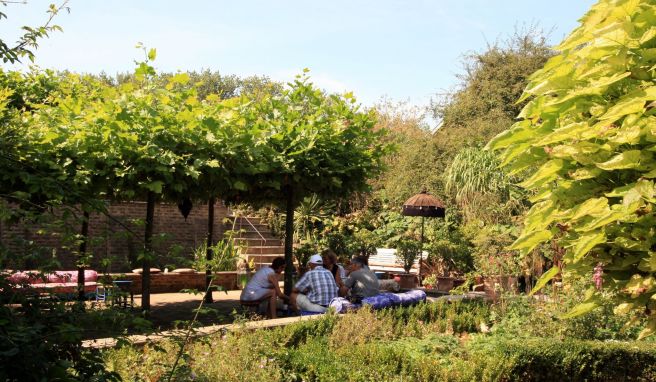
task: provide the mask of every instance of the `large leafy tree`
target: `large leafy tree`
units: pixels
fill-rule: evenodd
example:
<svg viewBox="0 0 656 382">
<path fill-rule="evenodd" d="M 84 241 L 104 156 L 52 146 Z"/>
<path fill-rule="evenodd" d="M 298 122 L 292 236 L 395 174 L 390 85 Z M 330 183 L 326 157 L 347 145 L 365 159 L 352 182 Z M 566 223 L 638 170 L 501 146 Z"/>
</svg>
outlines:
<svg viewBox="0 0 656 382">
<path fill-rule="evenodd" d="M 29 169 L 42 168 L 41 172 L 31 182 L 52 182 L 59 186 L 58 195 L 52 196 L 66 206 L 80 206 L 82 227 L 79 235 L 78 266 L 79 298 L 84 299 L 84 267 L 90 263 L 87 254 L 88 223 L 91 211 L 105 211 L 103 199 L 107 199 L 107 189 L 112 182 L 111 173 L 111 166 L 106 163 L 104 154 L 108 145 L 107 139 L 103 140 L 98 124 L 107 107 L 104 102 L 108 89 L 102 84 L 89 77 L 82 77 L 72 74 L 62 77 L 58 91 L 52 94 L 51 107 L 41 107 L 23 117 L 27 121 L 22 130 L 23 137 L 31 144 L 22 147 L 20 158 L 21 165 Z"/>
<path fill-rule="evenodd" d="M 205 120 L 200 116 L 205 109 L 198 99 L 195 88 L 187 86 L 189 75 L 181 74 L 171 77 L 164 87 L 157 85 L 155 68 L 149 62 L 155 59 L 155 49 L 147 51 L 147 59 L 139 63 L 135 71 L 135 81 L 120 85 L 111 95 L 111 109 L 107 114 L 107 121 L 100 115 L 102 138 L 111 142 L 106 151 L 108 156 L 105 161 L 113 170 L 113 197 L 129 199 L 140 198 L 147 200 L 144 243 L 144 252 L 141 257 L 143 267 L 142 280 L 142 309 L 149 310 L 149 284 L 150 264 L 154 253 L 152 245 L 154 209 L 156 202 L 162 199 L 177 200 L 188 194 L 190 189 L 198 185 L 198 178 L 207 158 L 194 156 L 205 139 L 199 126 Z"/>
<path fill-rule="evenodd" d="M 374 131 L 375 120 L 373 112 L 361 112 L 352 95 L 327 95 L 313 86 L 306 75 L 300 75 L 280 95 L 265 97 L 244 107 L 241 116 L 241 124 L 252 132 L 253 142 L 248 161 L 233 170 L 234 195 L 226 195 L 231 199 L 255 202 L 274 202 L 286 210 L 286 223 L 285 256 L 287 263 L 285 274 L 285 292 L 291 291 L 293 223 L 295 209 L 303 198 L 313 194 L 324 200 L 347 197 L 350 193 L 368 189 L 367 180 L 378 175 L 382 169 L 382 159 L 387 150 L 387 145 L 380 139 L 385 130 Z"/>
<path fill-rule="evenodd" d="M 436 156 L 437 152 L 432 138 L 432 134 L 428 126 L 424 121 L 425 114 L 421 109 L 409 107 L 405 104 L 393 104 L 389 102 L 385 102 L 376 106 L 377 122 L 376 127 L 390 132 L 384 139 L 395 147 L 395 151 L 385 158 L 386 170 L 376 179 L 372 183 L 374 191 L 384 199 L 399 207 L 410 196 L 425 188 L 431 190 L 437 191 L 442 189 L 441 172 L 435 171 Z"/>
<path fill-rule="evenodd" d="M 532 207 L 526 218 L 523 233 L 512 246 L 526 254 L 541 243 L 556 240 L 565 250 L 563 275 L 565 280 L 576 277 L 589 278 L 591 286 L 583 303 L 575 308 L 566 317 L 582 314 L 598 306 L 602 298 L 611 298 L 617 303 L 616 314 L 630 314 L 632 319 L 647 318 L 649 323 L 640 336 L 651 335 L 656 329 L 656 219 L 654 208 L 656 203 L 656 162 L 653 154 L 656 149 L 656 87 L 654 83 L 656 76 L 656 3 L 646 0 L 601 0 L 582 18 L 581 23 L 557 48 L 561 53 L 550 59 L 543 68 L 533 75 L 519 102 L 530 100 L 519 115 L 522 120 L 490 142 L 489 147 L 498 151 L 501 162 L 511 173 L 534 168 L 533 174 L 520 185 L 534 192 Z M 556 267 L 545 274 L 537 285 L 542 286 L 560 270 Z"/>
<path fill-rule="evenodd" d="M 467 54 L 464 58 L 464 72 L 459 77 L 461 83 L 455 90 L 437 98 L 433 108 L 434 117 L 442 122 L 435 132 L 432 141 L 435 172 L 444 173 L 462 147 L 482 147 L 495 135 L 508 129 L 515 121 L 515 117 L 527 101 L 516 103 L 527 83 L 530 75 L 543 66 L 553 53 L 547 44 L 544 34 L 534 27 L 518 31 L 505 40 L 493 43 L 484 51 Z"/>
</svg>

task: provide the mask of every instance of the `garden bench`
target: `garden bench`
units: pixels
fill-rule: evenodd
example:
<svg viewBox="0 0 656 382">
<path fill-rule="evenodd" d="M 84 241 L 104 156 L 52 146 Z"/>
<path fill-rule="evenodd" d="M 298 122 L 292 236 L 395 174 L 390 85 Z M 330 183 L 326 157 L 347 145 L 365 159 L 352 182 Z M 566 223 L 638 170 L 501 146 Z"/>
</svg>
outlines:
<svg viewBox="0 0 656 382">
<path fill-rule="evenodd" d="M 402 260 L 396 256 L 396 249 L 378 248 L 376 254 L 369 257 L 368 261 L 370 269 L 375 272 L 377 271 L 389 273 L 405 273 L 405 270 L 403 269 Z M 416 259 L 410 271 L 411 274 L 418 274 L 419 259 Z M 425 259 L 426 253 L 425 252 L 424 257 Z"/>
</svg>

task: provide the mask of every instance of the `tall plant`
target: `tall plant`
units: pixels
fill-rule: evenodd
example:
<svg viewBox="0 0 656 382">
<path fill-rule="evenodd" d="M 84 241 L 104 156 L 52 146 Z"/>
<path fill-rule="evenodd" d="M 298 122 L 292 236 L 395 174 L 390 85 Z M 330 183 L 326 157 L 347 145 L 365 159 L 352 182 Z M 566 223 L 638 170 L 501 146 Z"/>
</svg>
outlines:
<svg viewBox="0 0 656 382">
<path fill-rule="evenodd" d="M 555 239 L 565 250 L 563 274 L 565 280 L 592 277 L 586 300 L 564 317 L 571 317 L 585 313 L 601 305 L 604 299 L 613 298 L 616 313 L 629 315 L 627 322 L 641 316 L 649 319 L 641 337 L 653 334 L 656 329 L 656 219 L 654 212 L 656 201 L 656 164 L 653 153 L 656 148 L 655 86 L 656 4 L 647 0 L 601 0 L 582 18 L 581 23 L 557 48 L 561 53 L 548 61 L 544 67 L 533 75 L 520 100 L 530 100 L 519 115 L 522 120 L 490 142 L 488 147 L 501 151 L 498 158 L 511 174 L 532 168 L 532 175 L 520 185 L 533 192 L 533 206 L 527 215 L 523 232 L 511 247 L 526 254 L 542 243 Z M 537 283 L 536 290 L 561 271 L 555 266 Z M 604 290 L 613 291 L 612 295 L 604 294 Z"/>
</svg>

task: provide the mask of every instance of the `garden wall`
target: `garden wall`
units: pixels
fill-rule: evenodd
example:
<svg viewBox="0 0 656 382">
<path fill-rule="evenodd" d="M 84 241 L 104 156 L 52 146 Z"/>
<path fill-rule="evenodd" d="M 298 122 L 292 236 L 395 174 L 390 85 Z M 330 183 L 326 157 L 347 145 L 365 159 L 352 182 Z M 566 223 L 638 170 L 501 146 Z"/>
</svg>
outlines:
<svg viewBox="0 0 656 382">
<path fill-rule="evenodd" d="M 89 267 L 101 273 L 108 272 L 129 272 L 139 264 L 137 259 L 143 247 L 146 206 L 145 202 L 125 202 L 108 205 L 108 215 L 93 213 L 90 218 L 89 230 L 91 259 Z M 80 223 L 74 219 L 68 219 L 70 223 L 57 226 L 52 225 L 57 221 L 53 218 L 51 223 L 42 222 L 38 225 L 20 224 L 9 225 L 0 223 L 0 248 L 5 247 L 10 254 L 10 260 L 0 265 L 4 268 L 23 269 L 33 269 L 43 264 L 43 259 L 55 257 L 60 263 L 59 269 L 75 269 L 75 257 L 69 248 L 77 249 L 78 244 L 63 243 L 63 232 L 79 233 Z M 167 266 L 188 267 L 193 250 L 206 240 L 207 224 L 207 205 L 195 205 L 185 221 L 176 204 L 160 203 L 155 207 L 154 224 L 154 248 L 156 257 L 152 266 L 162 269 Z M 219 201 L 214 207 L 215 221 L 214 230 L 216 239 L 221 238 L 224 231 L 223 221 L 229 210 Z"/>
<path fill-rule="evenodd" d="M 204 272 L 188 273 L 179 274 L 169 273 L 150 274 L 150 289 L 151 293 L 177 293 L 184 289 L 196 289 L 203 292 L 206 288 L 205 284 L 206 276 Z M 213 273 L 214 276 L 213 285 L 222 287 L 225 290 L 233 290 L 237 289 L 237 283 L 238 279 L 236 270 L 231 272 L 217 272 Z M 142 275 L 135 273 L 128 273 L 126 274 L 113 274 L 111 275 L 114 280 L 132 280 L 131 289 L 134 294 L 141 294 L 141 287 Z"/>
</svg>

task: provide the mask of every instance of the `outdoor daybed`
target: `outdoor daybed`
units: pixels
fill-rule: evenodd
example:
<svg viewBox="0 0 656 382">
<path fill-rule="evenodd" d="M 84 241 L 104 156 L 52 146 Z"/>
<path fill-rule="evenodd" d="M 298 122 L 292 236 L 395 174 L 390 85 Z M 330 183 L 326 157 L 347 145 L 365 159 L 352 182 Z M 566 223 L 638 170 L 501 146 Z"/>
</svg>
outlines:
<svg viewBox="0 0 656 382">
<path fill-rule="evenodd" d="M 340 297 L 335 298 L 330 302 L 330 307 L 334 308 L 337 313 L 344 313 L 350 310 L 354 310 L 366 305 L 370 306 L 374 309 L 380 309 L 398 306 L 409 306 L 426 300 L 426 293 L 421 290 L 412 290 L 402 293 L 394 293 L 384 292 L 371 297 L 364 298 L 360 304 L 355 304 L 344 298 Z"/>
<path fill-rule="evenodd" d="M 77 292 L 78 278 L 78 270 L 71 271 L 57 271 L 47 274 L 36 271 L 21 271 L 12 273 L 9 277 L 8 280 L 20 287 L 28 287 L 42 293 L 52 293 L 60 295 L 72 295 Z M 84 292 L 87 294 L 95 293 L 97 285 L 98 275 L 96 271 L 92 270 L 84 270 Z"/>
</svg>

